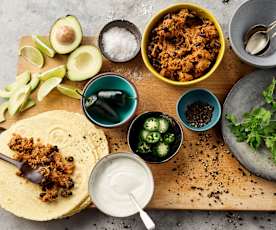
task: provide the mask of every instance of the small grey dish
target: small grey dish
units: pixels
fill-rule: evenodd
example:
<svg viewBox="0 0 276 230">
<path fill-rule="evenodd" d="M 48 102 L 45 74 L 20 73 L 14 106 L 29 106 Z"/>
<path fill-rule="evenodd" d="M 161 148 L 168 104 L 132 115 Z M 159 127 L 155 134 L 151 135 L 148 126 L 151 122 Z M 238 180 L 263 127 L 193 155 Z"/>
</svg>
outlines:
<svg viewBox="0 0 276 230">
<path fill-rule="evenodd" d="M 222 132 L 225 143 L 227 144 L 232 152 L 239 161 L 245 167 L 254 174 L 258 176 L 262 177 L 266 179 L 276 181 L 276 166 L 273 162 L 272 158 L 272 154 L 263 146 L 257 151 L 253 150 L 247 143 L 243 142 L 237 142 L 235 137 L 230 130 L 228 121 L 224 118 L 226 114 L 235 114 L 240 122 L 244 113 L 250 111 L 254 107 L 264 106 L 265 103 L 262 96 L 262 92 L 267 86 L 271 84 L 273 77 L 276 76 L 276 70 L 272 70 L 259 70 L 252 73 L 246 76 L 237 82 L 231 90 L 228 95 L 226 99 L 223 107 L 222 122 Z"/>
<path fill-rule="evenodd" d="M 115 20 L 108 23 L 101 29 L 98 39 L 98 46 L 100 49 L 102 53 L 105 58 L 112 62 L 119 63 L 127 62 L 133 59 L 137 56 L 140 51 L 141 41 L 141 37 L 142 39 L 141 33 L 136 25 L 126 20 Z M 109 56 L 105 51 L 103 43 L 103 34 L 113 27 L 125 28 L 135 36 L 137 43 L 137 47 L 136 51 L 133 56 L 127 59 L 121 60 L 115 59 Z"/>
<path fill-rule="evenodd" d="M 272 38 L 270 46 L 266 52 L 261 56 L 257 56 L 251 55 L 245 51 L 245 36 L 248 31 L 253 25 L 260 24 L 268 25 L 276 19 L 276 14 L 275 16 L 276 8 L 276 0 L 247 0 L 238 7 L 235 11 L 230 21 L 229 28 L 229 36 L 231 45 L 234 51 L 239 58 L 245 62 L 256 67 L 265 69 L 270 68 L 276 67 L 276 40 Z"/>
</svg>

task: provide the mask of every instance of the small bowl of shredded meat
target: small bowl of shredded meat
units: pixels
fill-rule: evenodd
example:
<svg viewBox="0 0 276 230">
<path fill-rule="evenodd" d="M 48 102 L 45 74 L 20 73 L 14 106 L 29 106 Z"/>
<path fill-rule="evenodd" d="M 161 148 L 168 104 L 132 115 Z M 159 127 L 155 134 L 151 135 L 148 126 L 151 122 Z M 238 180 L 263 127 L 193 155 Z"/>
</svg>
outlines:
<svg viewBox="0 0 276 230">
<path fill-rule="evenodd" d="M 207 10 L 197 5 L 188 3 L 172 5 L 161 11 L 153 17 L 147 26 L 143 35 L 141 48 L 143 60 L 146 66 L 153 75 L 162 80 L 173 85 L 178 85 L 182 86 L 195 84 L 209 77 L 219 65 L 223 57 L 225 46 L 224 36 L 221 28 L 215 17 Z"/>
</svg>

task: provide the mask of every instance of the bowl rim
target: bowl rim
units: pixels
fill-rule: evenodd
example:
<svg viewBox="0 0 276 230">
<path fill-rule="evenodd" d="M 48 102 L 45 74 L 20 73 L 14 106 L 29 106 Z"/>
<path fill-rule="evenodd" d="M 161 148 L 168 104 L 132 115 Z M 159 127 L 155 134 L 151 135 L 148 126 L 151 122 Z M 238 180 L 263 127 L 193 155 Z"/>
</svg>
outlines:
<svg viewBox="0 0 276 230">
<path fill-rule="evenodd" d="M 219 121 L 221 117 L 222 111 L 221 105 L 216 95 L 209 90 L 205 88 L 195 88 L 188 90 L 183 93 L 179 98 L 176 105 L 176 109 L 177 115 L 182 124 L 188 129 L 197 132 L 203 132 L 209 130 L 215 126 Z M 206 92 L 212 96 L 215 100 L 218 106 L 218 115 L 214 121 L 208 128 L 206 126 L 204 129 L 204 126 L 199 129 L 200 128 L 194 128 L 187 125 L 182 119 L 179 113 L 179 109 L 180 103 L 184 96 L 194 91 L 202 91 Z"/>
<path fill-rule="evenodd" d="M 184 133 L 182 127 L 180 123 L 177 119 L 166 113 L 159 111 L 145 111 L 141 113 L 134 118 L 128 128 L 127 135 L 127 141 L 129 149 L 131 150 L 133 154 L 138 156 L 144 160 L 146 162 L 150 164 L 161 164 L 167 162 L 176 156 L 181 148 L 183 144 L 184 140 Z M 130 132 L 135 122 L 142 116 L 149 113 L 160 113 L 174 120 L 178 126 L 180 130 L 181 134 L 181 139 L 178 147 L 174 153 L 170 157 L 165 159 L 161 161 L 149 161 L 144 159 L 133 150 L 130 144 Z"/>
<path fill-rule="evenodd" d="M 245 5 L 250 3 L 251 2 L 255 0 L 246 0 L 237 6 L 231 16 L 230 19 L 228 26 L 229 39 L 231 46 L 235 53 L 241 60 L 250 65 L 260 68 L 266 69 L 273 68 L 276 66 L 276 61 L 274 65 L 263 63 L 264 64 L 257 63 L 252 60 L 252 61 L 249 60 L 241 54 L 236 45 L 233 38 L 232 33 L 232 24 L 233 20 L 236 16 L 237 12 Z M 258 56 L 254 56 L 257 58 L 258 58 Z"/>
<path fill-rule="evenodd" d="M 149 177 L 150 184 L 151 188 L 149 196 L 145 206 L 141 208 L 145 208 L 149 203 L 152 199 L 153 196 L 155 192 L 155 184 L 153 174 L 150 168 L 142 158 L 136 154 L 132 154 L 131 152 L 115 152 L 107 155 L 98 160 L 92 170 L 89 177 L 88 187 L 89 195 L 92 201 L 99 210 L 105 214 L 109 216 L 117 217 L 121 218 L 122 217 L 128 217 L 136 214 L 138 211 L 134 213 L 127 216 L 122 216 L 118 215 L 114 216 L 104 211 L 100 208 L 97 205 L 93 200 L 92 191 L 92 186 L 89 186 L 94 183 L 92 181 L 94 178 L 99 166 L 100 165 L 110 160 L 118 158 L 129 158 L 136 161 L 137 162 L 141 165 L 142 165 L 146 172 Z"/>
<path fill-rule="evenodd" d="M 84 105 L 84 101 L 83 96 L 80 101 L 82 109 L 83 112 L 88 120 L 94 124 L 100 127 L 105 128 L 116 128 L 121 126 L 125 124 L 131 120 L 135 115 L 137 111 L 139 102 L 139 94 L 137 89 L 135 85 L 131 82 L 124 76 L 118 73 L 112 72 L 106 72 L 97 75 L 88 81 L 85 85 L 82 92 L 84 95 L 85 93 L 91 84 L 97 80 L 108 76 L 111 75 L 113 76 L 111 77 L 121 78 L 119 79 L 123 80 L 129 84 L 133 88 L 136 95 L 136 103 L 135 108 L 131 114 L 124 120 L 118 123 L 110 125 L 105 125 L 98 122 L 91 118 L 86 110 Z"/>
<path fill-rule="evenodd" d="M 136 57 L 137 57 L 141 49 L 141 45 L 142 35 L 138 27 L 132 22 L 125 19 L 116 19 L 111 21 L 110 21 L 103 26 L 98 34 L 97 39 L 97 43 L 100 50 L 103 56 L 108 60 L 114 63 L 125 63 L 129 62 L 135 58 Z M 105 30 L 108 26 L 110 26 L 115 27 L 111 24 L 117 23 L 117 22 L 130 25 L 134 28 L 136 32 L 136 33 L 134 34 L 138 35 L 137 45 L 138 47 L 134 55 L 131 57 L 125 60 L 121 60 L 123 61 L 113 59 L 104 51 L 102 43 L 103 34 Z M 127 29 L 127 27 L 125 26 L 120 27 L 123 28 Z M 132 32 L 128 30 L 130 32 L 133 34 Z M 137 37 L 135 35 L 133 36 Z"/>
<path fill-rule="evenodd" d="M 164 82 L 177 86 L 189 86 L 200 82 L 208 78 L 213 74 L 220 64 L 224 56 L 225 50 L 225 37 L 222 29 L 219 22 L 211 11 L 197 4 L 191 3 L 178 3 L 169 6 L 161 10 L 151 17 L 145 28 L 142 38 L 141 47 L 141 52 L 143 61 L 148 70 L 156 77 Z M 183 82 L 178 81 L 174 81 L 164 77 L 157 72 L 151 64 L 149 60 L 146 51 L 147 47 L 147 42 L 146 38 L 149 34 L 155 24 L 153 23 L 156 19 L 160 20 L 163 15 L 169 11 L 174 11 L 178 9 L 182 9 L 183 8 L 191 8 L 196 9 L 200 12 L 203 12 L 203 14 L 207 15 L 214 24 L 219 34 L 221 47 L 216 60 L 212 67 L 207 73 L 200 77 L 191 81 Z"/>
</svg>

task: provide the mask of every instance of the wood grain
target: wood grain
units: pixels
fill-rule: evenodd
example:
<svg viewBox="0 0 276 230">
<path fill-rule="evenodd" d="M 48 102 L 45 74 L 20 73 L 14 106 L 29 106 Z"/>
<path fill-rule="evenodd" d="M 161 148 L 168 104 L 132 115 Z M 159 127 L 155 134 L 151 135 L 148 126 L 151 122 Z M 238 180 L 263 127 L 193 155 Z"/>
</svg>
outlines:
<svg viewBox="0 0 276 230">
<path fill-rule="evenodd" d="M 228 210 L 276 210 L 276 183 L 270 182 L 252 175 L 241 166 L 223 143 L 221 138 L 220 125 L 206 133 L 200 135 L 184 128 L 184 144 L 176 157 L 167 163 L 158 165 L 150 165 L 154 175 L 155 183 L 155 194 L 148 207 L 158 209 L 175 209 Z M 139 91 L 140 101 L 138 113 L 145 111 L 163 111 L 176 117 L 175 107 L 179 96 L 189 88 L 174 87 L 164 83 L 154 77 L 146 69 L 140 56 L 130 63 L 122 64 L 115 64 L 105 61 L 101 72 L 111 71 L 121 73 L 134 83 Z M 216 94 L 222 103 L 227 94 L 235 82 L 254 69 L 239 61 L 228 46 L 222 63 L 216 72 L 208 79 L 194 86 L 207 88 Z M 35 107 L 17 116 L 8 118 L 1 126 L 7 128 L 16 121 L 48 110 L 61 109 L 82 113 L 79 101 L 64 96 L 55 91 Z M 127 124 L 123 128 L 104 130 L 110 142 L 111 152 L 129 151 L 126 140 Z M 46 66 L 42 69 L 37 69 L 20 57 L 18 64 L 18 73 L 28 70 L 38 72 L 66 62 L 66 56 L 57 55 L 55 59 L 46 58 Z M 20 45 L 32 44 L 30 37 L 22 37 Z M 94 43 L 94 38 L 85 38 L 84 43 L 89 44 Z M 78 83 L 68 82 L 68 83 L 82 87 L 86 82 Z"/>
</svg>

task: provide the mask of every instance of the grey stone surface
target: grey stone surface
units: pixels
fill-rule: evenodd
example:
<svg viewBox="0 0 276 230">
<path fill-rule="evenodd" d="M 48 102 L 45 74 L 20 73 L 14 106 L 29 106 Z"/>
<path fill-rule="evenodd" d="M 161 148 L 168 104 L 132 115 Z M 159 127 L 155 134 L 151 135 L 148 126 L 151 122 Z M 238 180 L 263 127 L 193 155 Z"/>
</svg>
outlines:
<svg viewBox="0 0 276 230">
<path fill-rule="evenodd" d="M 95 35 L 103 25 L 111 19 L 120 18 L 125 18 L 130 20 L 137 24 L 142 31 L 150 16 L 162 8 L 170 4 L 182 1 L 157 0 L 66 0 L 0 0 L 0 26 L 1 30 L 0 43 L 0 67 L 1 71 L 0 78 L 0 87 L 14 80 L 16 72 L 16 68 L 18 44 L 18 40 L 22 35 L 35 34 L 47 34 L 51 23 L 57 18 L 66 14 L 74 14 L 79 18 L 83 26 L 85 35 Z M 276 217 L 275 213 L 256 212 L 226 212 L 156 211 L 151 210 L 150 213 L 157 224 L 157 229 L 166 230 L 210 230 L 220 230 L 224 229 L 229 230 L 235 229 L 246 230 L 268 229 L 271 230 L 276 229 Z M 95 210 L 86 210 L 69 219 L 53 221 L 45 223 L 33 222 L 18 218 L 0 209 L 0 230 L 44 230 L 48 229 L 55 230 L 106 230 L 116 230 L 125 229 L 142 230 L 144 228 L 138 216 L 122 219 L 116 219 L 106 216 Z M 241 0 L 230 0 L 228 4 L 223 4 L 221 0 L 194 0 L 186 2 L 196 2 L 210 9 L 216 15 L 223 26 L 225 33 L 227 28 L 227 23 L 234 8 L 240 4 Z"/>
</svg>

